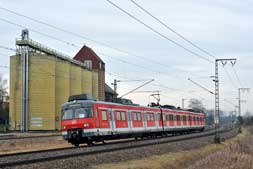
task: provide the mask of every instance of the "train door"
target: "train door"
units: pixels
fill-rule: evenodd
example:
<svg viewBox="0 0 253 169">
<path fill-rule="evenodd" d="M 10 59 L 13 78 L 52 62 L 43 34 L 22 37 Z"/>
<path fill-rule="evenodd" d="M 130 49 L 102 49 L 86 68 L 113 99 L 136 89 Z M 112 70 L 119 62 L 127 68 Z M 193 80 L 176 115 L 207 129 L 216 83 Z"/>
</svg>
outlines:
<svg viewBox="0 0 253 169">
<path fill-rule="evenodd" d="M 158 119 L 159 121 L 158 117 L 158 113 L 154 112 L 155 118 L 155 125 L 157 130 L 159 125 Z"/>
<path fill-rule="evenodd" d="M 110 120 L 109 111 L 106 109 L 99 109 L 98 114 L 99 123 L 99 127 L 105 129 L 109 129 L 110 127 Z"/>
<path fill-rule="evenodd" d="M 130 130 L 132 130 L 133 126 L 132 121 L 132 117 L 131 113 L 133 112 L 129 111 L 128 112 L 128 125 Z"/>
<path fill-rule="evenodd" d="M 112 132 L 115 131 L 115 122 L 114 113 L 112 109 L 110 109 L 109 113 L 110 111 L 110 128 Z"/>
<path fill-rule="evenodd" d="M 143 126 L 145 130 L 147 127 L 147 121 L 146 116 L 146 112 L 144 112 L 142 113 L 143 119 L 142 117 L 143 121 Z"/>
<path fill-rule="evenodd" d="M 173 114 L 174 126 L 176 129 L 177 125 L 177 119 L 176 116 L 177 118 L 176 114 Z"/>
<path fill-rule="evenodd" d="M 189 115 L 188 120 L 189 118 L 189 126 L 192 126 L 192 116 Z"/>
</svg>

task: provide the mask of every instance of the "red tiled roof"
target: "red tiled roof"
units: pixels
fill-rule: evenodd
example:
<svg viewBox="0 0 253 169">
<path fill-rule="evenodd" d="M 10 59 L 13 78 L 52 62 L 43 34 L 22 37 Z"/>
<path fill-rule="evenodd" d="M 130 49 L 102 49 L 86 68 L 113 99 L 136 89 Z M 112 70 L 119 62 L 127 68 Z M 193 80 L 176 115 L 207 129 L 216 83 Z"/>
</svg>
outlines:
<svg viewBox="0 0 253 169">
<path fill-rule="evenodd" d="M 73 59 L 77 60 L 81 62 L 85 62 L 83 61 L 88 59 L 87 58 L 93 57 L 94 58 L 98 61 L 102 62 L 104 63 L 100 57 L 90 48 L 84 45 L 74 57 Z"/>
</svg>

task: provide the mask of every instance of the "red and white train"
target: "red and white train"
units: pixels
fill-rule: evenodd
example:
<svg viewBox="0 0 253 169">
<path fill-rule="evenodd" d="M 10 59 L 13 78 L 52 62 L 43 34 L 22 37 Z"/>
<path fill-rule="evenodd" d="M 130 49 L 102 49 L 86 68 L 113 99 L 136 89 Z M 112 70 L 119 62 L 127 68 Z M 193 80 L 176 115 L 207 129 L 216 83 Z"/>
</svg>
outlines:
<svg viewBox="0 0 253 169">
<path fill-rule="evenodd" d="M 157 107 L 148 107 L 132 105 L 125 105 L 116 103 L 88 100 L 73 100 L 62 105 L 62 134 L 64 139 L 76 146 L 83 143 L 92 144 L 95 142 L 111 139 L 127 138 L 132 137 L 150 137 L 160 135 L 183 133 L 189 133 L 195 131 L 203 131 L 205 126 L 205 116 L 203 113 L 199 113 L 178 109 L 172 109 Z"/>
</svg>

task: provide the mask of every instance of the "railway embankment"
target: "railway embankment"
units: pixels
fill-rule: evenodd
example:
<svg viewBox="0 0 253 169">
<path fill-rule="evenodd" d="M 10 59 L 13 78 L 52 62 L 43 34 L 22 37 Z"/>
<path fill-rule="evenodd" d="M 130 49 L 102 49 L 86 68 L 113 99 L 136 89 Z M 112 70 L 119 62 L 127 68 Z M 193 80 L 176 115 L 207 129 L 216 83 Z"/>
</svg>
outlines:
<svg viewBox="0 0 253 169">
<path fill-rule="evenodd" d="M 126 161 L 118 163 L 113 163 L 98 165 L 91 167 L 94 169 L 110 168 L 111 169 L 133 169 L 137 168 L 150 169 L 163 169 L 167 168 L 174 169 L 211 169 L 215 168 L 246 169 L 251 169 L 253 165 L 253 127 L 248 127 L 243 129 L 243 132 L 235 137 L 231 138 L 227 137 L 226 141 L 219 144 L 208 144 L 204 145 L 204 143 L 207 138 L 200 139 L 193 142 L 190 146 L 186 143 L 181 146 L 185 148 L 178 151 L 171 151 L 165 154 L 157 155 L 153 155 L 149 157 L 133 160 Z"/>
</svg>

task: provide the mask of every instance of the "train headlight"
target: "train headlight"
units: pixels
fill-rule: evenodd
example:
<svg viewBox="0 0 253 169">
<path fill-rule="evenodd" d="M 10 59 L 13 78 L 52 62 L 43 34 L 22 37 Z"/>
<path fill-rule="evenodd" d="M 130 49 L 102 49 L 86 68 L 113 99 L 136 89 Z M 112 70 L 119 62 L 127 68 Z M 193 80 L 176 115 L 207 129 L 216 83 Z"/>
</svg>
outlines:
<svg viewBox="0 0 253 169">
<path fill-rule="evenodd" d="M 62 126 L 63 129 L 66 129 L 66 126 Z"/>
<path fill-rule="evenodd" d="M 84 126 L 85 127 L 89 127 L 89 123 L 84 123 L 83 127 Z"/>
</svg>

